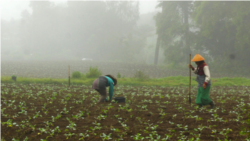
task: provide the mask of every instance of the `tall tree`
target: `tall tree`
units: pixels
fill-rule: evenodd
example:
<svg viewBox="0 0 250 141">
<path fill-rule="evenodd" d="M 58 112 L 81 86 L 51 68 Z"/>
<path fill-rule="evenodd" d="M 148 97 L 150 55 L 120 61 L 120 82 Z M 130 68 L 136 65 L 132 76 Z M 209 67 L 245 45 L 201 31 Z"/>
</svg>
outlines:
<svg viewBox="0 0 250 141">
<path fill-rule="evenodd" d="M 217 69 L 224 68 L 224 70 L 233 72 L 240 70 L 237 68 L 242 68 L 242 70 L 246 72 L 250 72 L 249 67 L 245 65 L 250 58 L 248 54 L 250 50 L 250 39 L 248 35 L 250 34 L 250 27 L 248 23 L 250 22 L 250 8 L 249 10 L 250 2 L 231 1 L 229 2 L 225 1 L 217 2 L 210 2 L 195 2 L 195 11 L 193 16 L 199 29 L 197 33 L 197 47 L 195 48 L 200 48 L 202 46 L 207 49 L 214 58 L 215 64 Z"/>
<path fill-rule="evenodd" d="M 184 2 L 179 2 L 180 7 L 181 7 L 183 19 L 184 19 L 184 38 L 185 42 L 184 45 L 187 51 L 185 51 L 189 54 L 191 54 L 191 51 L 189 41 L 190 43 L 189 36 L 189 31 L 190 33 L 189 26 L 189 17 L 190 13 L 189 10 L 190 6 L 190 2 L 188 1 L 182 1 Z M 187 56 L 188 58 L 188 55 Z"/>
<path fill-rule="evenodd" d="M 68 1 L 67 6 L 63 7 L 58 6 L 48 1 L 33 1 L 29 4 L 33 11 L 31 15 L 23 13 L 21 29 L 23 34 L 22 39 L 22 45 L 25 52 L 27 54 L 33 53 L 37 59 L 41 59 L 45 58 L 48 59 L 55 58 L 55 56 L 59 56 L 65 59 L 69 56 L 78 60 L 84 57 L 95 57 L 101 61 L 110 60 L 131 61 L 136 54 L 145 43 L 145 38 L 140 36 L 140 29 L 135 25 L 139 17 L 139 11 L 138 2 L 128 1 L 97 1 L 93 2 L 87 1 Z"/>
<path fill-rule="evenodd" d="M 21 27 L 28 30 L 27 31 L 21 30 L 25 33 L 23 33 L 24 36 L 22 40 L 25 45 L 24 44 L 25 51 L 33 54 L 36 56 L 41 56 L 41 58 L 46 58 L 46 55 L 48 58 L 48 54 L 52 54 L 56 48 L 53 38 L 54 29 L 52 24 L 50 23 L 55 16 L 52 7 L 52 3 L 48 1 L 32 1 L 30 2 L 30 6 L 32 9 L 32 14 L 28 17 L 22 17 L 24 18 L 22 22 L 23 26 Z"/>
<path fill-rule="evenodd" d="M 161 1 L 157 6 L 162 8 L 162 11 L 157 14 L 155 18 L 156 21 L 157 33 L 160 38 L 160 42 L 162 43 L 162 46 L 165 50 L 166 59 L 168 63 L 178 63 L 183 62 L 183 59 L 191 52 L 190 49 L 189 38 L 190 34 L 189 25 L 189 19 L 191 8 L 192 2 L 188 1 L 183 2 L 177 1 L 170 2 L 166 1 Z M 157 52 L 157 47 L 156 50 Z M 178 55 L 175 54 L 177 53 Z"/>
<path fill-rule="evenodd" d="M 158 63 L 159 54 L 160 44 L 160 38 L 158 34 L 157 40 L 155 52 L 154 65 L 157 65 Z"/>
</svg>

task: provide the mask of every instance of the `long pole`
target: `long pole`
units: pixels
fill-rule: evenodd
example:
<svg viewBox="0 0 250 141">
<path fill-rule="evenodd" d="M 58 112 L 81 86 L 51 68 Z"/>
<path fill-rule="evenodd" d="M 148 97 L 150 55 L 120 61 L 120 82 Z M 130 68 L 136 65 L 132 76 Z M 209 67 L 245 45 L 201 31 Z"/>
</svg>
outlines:
<svg viewBox="0 0 250 141">
<path fill-rule="evenodd" d="M 190 97 L 191 91 L 191 68 L 189 68 L 189 102 L 191 105 L 191 95 Z M 191 55 L 190 53 L 189 60 L 189 65 L 191 65 Z"/>
<path fill-rule="evenodd" d="M 69 64 L 68 74 L 69 82 L 68 80 L 69 86 L 70 88 L 70 66 Z"/>
</svg>

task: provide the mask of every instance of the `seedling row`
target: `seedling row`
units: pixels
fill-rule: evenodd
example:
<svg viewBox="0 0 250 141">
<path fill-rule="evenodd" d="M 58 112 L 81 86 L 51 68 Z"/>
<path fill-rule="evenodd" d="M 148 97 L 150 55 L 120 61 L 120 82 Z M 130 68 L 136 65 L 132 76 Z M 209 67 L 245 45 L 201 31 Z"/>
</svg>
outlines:
<svg viewBox="0 0 250 141">
<path fill-rule="evenodd" d="M 191 91 L 192 95 L 192 104 L 188 103 L 188 87 L 167 87 L 153 86 L 149 87 L 117 86 L 115 89 L 114 96 L 124 96 L 126 99 L 126 103 L 106 102 L 98 105 L 99 94 L 89 86 L 74 86 L 69 87 L 65 85 L 22 84 L 5 84 L 1 83 L 1 138 L 7 140 L 33 141 L 60 140 L 125 140 L 129 141 L 134 140 L 232 140 L 243 140 L 248 137 L 242 132 L 245 127 L 249 126 L 248 120 L 250 111 L 250 87 L 211 87 L 210 96 L 217 106 L 211 110 L 208 105 L 199 109 L 195 104 L 196 91 L 197 87 L 192 87 Z"/>
</svg>

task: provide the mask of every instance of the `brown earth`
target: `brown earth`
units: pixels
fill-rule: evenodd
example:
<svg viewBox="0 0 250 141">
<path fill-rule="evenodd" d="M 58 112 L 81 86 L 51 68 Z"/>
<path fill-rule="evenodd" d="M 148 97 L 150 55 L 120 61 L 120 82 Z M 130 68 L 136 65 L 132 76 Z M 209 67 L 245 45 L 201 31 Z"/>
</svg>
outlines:
<svg viewBox="0 0 250 141">
<path fill-rule="evenodd" d="M 160 87 L 156 86 L 148 87 L 116 86 L 114 96 L 126 96 L 126 103 L 119 103 L 107 102 L 100 104 L 95 104 L 99 97 L 98 93 L 89 86 L 71 86 L 69 89 L 66 85 L 20 84 L 7 84 L 1 83 L 1 138 L 10 141 L 14 138 L 24 140 L 27 136 L 29 141 L 39 141 L 46 138 L 50 141 L 77 140 L 81 138 L 80 133 L 87 134 L 90 136 L 81 139 L 88 141 L 94 140 L 98 141 L 103 139 L 99 136 L 103 133 L 107 135 L 111 133 L 111 140 L 115 140 L 122 139 L 126 141 L 134 140 L 135 134 L 140 133 L 144 140 L 150 140 L 150 133 L 155 140 L 159 135 L 161 139 L 166 138 L 166 134 L 171 136 L 169 140 L 187 140 L 191 138 L 210 141 L 219 139 L 224 140 L 243 140 L 247 137 L 239 134 L 243 127 L 250 126 L 245 121 L 249 118 L 250 106 L 250 87 L 211 87 L 210 96 L 217 106 L 211 111 L 208 105 L 198 110 L 195 104 L 196 87 L 192 87 L 192 104 L 188 104 L 187 88 L 181 87 Z M 70 124 L 69 120 L 76 124 L 75 130 L 66 127 Z M 5 124 L 10 118 L 19 126 Z M 50 135 L 57 125 L 61 131 L 60 133 L 56 132 L 54 135 Z M 62 116 L 58 119 L 55 119 L 52 123 L 52 116 L 56 118 L 57 114 Z M 70 133 L 76 134 L 67 138 L 66 134 Z M 81 111 L 84 114 L 77 119 L 74 116 L 80 115 Z M 39 129 L 44 128 L 46 132 L 42 133 Z M 65 107 L 69 113 L 62 112 Z M 38 111 L 40 111 L 39 116 L 34 118 Z M 20 113 L 25 110 L 28 114 Z M 36 125 L 34 130 L 30 127 Z M 96 127 L 101 129 L 92 129 Z M 228 128 L 228 134 L 225 133 Z"/>
</svg>

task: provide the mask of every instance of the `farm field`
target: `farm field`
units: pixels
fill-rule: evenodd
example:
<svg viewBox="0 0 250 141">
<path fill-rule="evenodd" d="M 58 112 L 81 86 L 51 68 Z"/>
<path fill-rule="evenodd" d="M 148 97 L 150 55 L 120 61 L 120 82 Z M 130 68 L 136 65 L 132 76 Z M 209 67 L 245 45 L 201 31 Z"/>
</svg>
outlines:
<svg viewBox="0 0 250 141">
<path fill-rule="evenodd" d="M 250 113 L 250 87 L 241 86 L 229 87 L 212 87 L 210 91 L 211 99 L 215 102 L 216 106 L 213 110 L 206 106 L 200 109 L 195 105 L 196 87 L 192 87 L 192 105 L 188 103 L 188 87 L 170 87 L 152 86 L 146 87 L 124 86 L 119 86 L 115 87 L 114 96 L 124 96 L 126 99 L 126 103 L 119 103 L 107 102 L 100 104 L 96 104 L 99 98 L 99 94 L 88 86 L 84 85 L 67 87 L 67 85 L 24 84 L 9 84 L 1 83 L 1 137 L 5 140 L 45 141 L 82 140 L 88 141 L 99 140 L 123 140 L 127 141 L 136 140 L 197 140 L 225 140 L 240 141 L 246 139 L 246 135 L 240 135 L 240 131 L 245 127 L 249 126 L 246 121 Z"/>
</svg>

